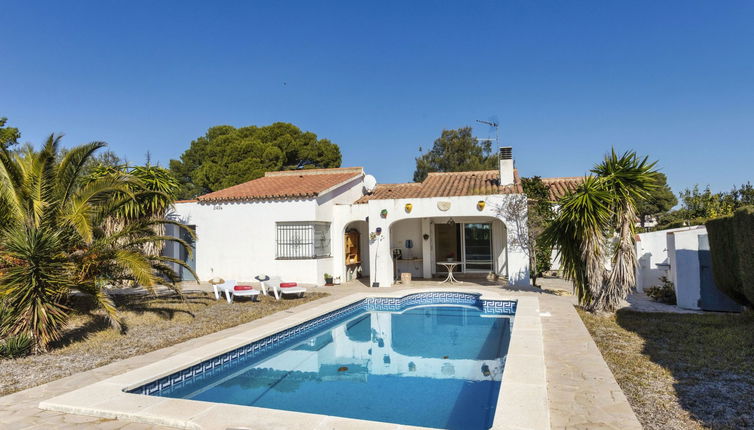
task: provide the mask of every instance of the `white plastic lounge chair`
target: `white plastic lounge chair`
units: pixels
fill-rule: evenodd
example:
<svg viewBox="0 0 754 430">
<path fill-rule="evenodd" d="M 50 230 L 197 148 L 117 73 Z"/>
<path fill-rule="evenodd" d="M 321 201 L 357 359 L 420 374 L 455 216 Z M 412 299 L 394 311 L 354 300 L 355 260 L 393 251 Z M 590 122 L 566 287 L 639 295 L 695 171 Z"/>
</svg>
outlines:
<svg viewBox="0 0 754 430">
<path fill-rule="evenodd" d="M 220 298 L 220 292 L 224 293 L 228 303 L 232 303 L 234 296 L 244 296 L 251 297 L 255 300 L 260 293 L 258 290 L 254 290 L 251 286 L 247 286 L 237 285 L 237 280 L 229 280 L 224 283 L 213 285 L 216 300 Z"/>
<path fill-rule="evenodd" d="M 306 289 L 297 285 L 295 282 L 283 282 L 281 278 L 276 276 L 270 277 L 264 275 L 260 275 L 255 278 L 260 281 L 262 286 L 262 291 L 265 295 L 272 291 L 277 301 L 284 295 L 298 295 L 299 297 L 303 297 Z"/>
</svg>

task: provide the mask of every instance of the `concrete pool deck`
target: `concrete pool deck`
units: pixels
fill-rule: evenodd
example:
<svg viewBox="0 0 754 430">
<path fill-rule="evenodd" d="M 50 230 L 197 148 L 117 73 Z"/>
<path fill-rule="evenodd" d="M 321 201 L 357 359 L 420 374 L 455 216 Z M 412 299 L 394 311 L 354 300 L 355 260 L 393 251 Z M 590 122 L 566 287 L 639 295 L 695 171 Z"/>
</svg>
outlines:
<svg viewBox="0 0 754 430">
<path fill-rule="evenodd" d="M 573 298 L 544 293 L 538 289 L 502 288 L 498 285 L 479 285 L 464 283 L 464 287 L 470 287 L 482 293 L 500 294 L 506 297 L 538 297 L 544 348 L 544 362 L 546 369 L 546 394 L 549 401 L 549 411 L 534 414 L 540 417 L 549 414 L 550 427 L 554 429 L 576 428 L 637 429 L 641 427 L 623 394 L 573 307 Z M 117 362 L 0 398 L 0 421 L 6 429 L 49 428 L 94 428 L 121 429 L 168 428 L 153 424 L 135 423 L 127 420 L 109 419 L 38 409 L 39 403 L 78 389 L 189 351 L 197 350 L 209 343 L 237 335 L 245 329 L 241 325 L 153 352 Z M 436 290 L 444 288 L 433 281 L 421 281 L 410 287 L 398 286 L 376 291 L 359 284 L 322 288 L 332 294 L 328 297 L 245 324 L 259 326 L 282 321 L 293 316 L 306 314 L 323 305 L 336 302 L 353 293 L 384 293 L 388 295 L 432 287 Z M 309 428 L 349 427 L 349 422 L 326 419 L 316 424 L 309 422 Z M 534 428 L 525 423 L 508 428 Z M 214 423 L 211 415 L 207 415 L 205 423 Z M 358 422 L 358 428 L 364 428 L 363 422 Z M 203 428 L 225 428 L 207 425 Z"/>
</svg>

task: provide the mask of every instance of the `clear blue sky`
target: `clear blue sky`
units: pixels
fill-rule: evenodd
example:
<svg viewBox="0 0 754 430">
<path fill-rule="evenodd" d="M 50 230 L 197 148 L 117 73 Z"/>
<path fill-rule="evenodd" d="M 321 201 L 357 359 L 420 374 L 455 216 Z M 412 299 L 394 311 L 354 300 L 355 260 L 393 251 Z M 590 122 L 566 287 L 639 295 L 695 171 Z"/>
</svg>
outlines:
<svg viewBox="0 0 754 430">
<path fill-rule="evenodd" d="M 288 121 L 341 145 L 344 166 L 364 166 L 382 182 L 410 181 L 419 147 L 429 148 L 442 129 L 473 125 L 475 119 L 500 118 L 502 143 L 513 146 L 516 163 L 523 175 L 570 176 L 582 174 L 612 146 L 622 150 L 631 148 L 657 159 L 675 191 L 697 183 L 723 191 L 754 177 L 754 5 L 753 1 L 518 1 L 452 2 L 278 2 L 4 1 L 0 7 L 0 114 L 22 130 L 24 141 L 40 142 L 49 132 L 63 132 L 69 145 L 104 139 L 115 152 L 141 163 L 147 151 L 164 166 L 212 125 L 264 125 L 277 121 Z M 478 137 L 489 137 L 488 127 L 474 127 Z"/>
</svg>

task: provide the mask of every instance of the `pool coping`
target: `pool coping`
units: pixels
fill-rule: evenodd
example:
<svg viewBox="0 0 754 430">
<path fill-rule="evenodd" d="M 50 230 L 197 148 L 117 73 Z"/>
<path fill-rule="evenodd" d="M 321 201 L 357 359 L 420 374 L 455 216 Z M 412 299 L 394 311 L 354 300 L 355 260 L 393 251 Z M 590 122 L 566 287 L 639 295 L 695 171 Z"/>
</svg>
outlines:
<svg viewBox="0 0 754 430">
<path fill-rule="evenodd" d="M 46 410 L 114 419 L 124 419 L 138 422 L 189 429 L 242 428 L 386 428 L 422 428 L 403 425 L 273 409 L 132 394 L 123 391 L 172 374 L 181 369 L 188 367 L 321 315 L 370 297 L 401 298 L 412 294 L 430 292 L 452 292 L 480 294 L 480 300 L 511 300 L 517 303 L 501 389 L 492 429 L 550 429 L 542 328 L 538 297 L 513 296 L 470 288 L 454 288 L 444 287 L 384 292 L 357 293 L 295 313 L 282 319 L 264 324 L 133 370 L 40 402 L 39 407 Z"/>
</svg>

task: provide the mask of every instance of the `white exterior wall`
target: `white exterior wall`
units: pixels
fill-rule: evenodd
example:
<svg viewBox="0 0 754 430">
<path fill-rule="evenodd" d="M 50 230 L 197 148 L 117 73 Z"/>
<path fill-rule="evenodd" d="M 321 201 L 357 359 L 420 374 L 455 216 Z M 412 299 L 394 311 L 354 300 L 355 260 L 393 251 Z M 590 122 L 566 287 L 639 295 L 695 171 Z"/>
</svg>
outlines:
<svg viewBox="0 0 754 430">
<path fill-rule="evenodd" d="M 402 253 L 403 261 L 397 260 L 397 270 L 401 273 L 411 273 L 413 278 L 425 277 L 423 260 L 424 256 L 423 249 L 422 219 L 407 219 L 392 224 L 390 237 L 392 242 L 389 247 L 392 249 L 400 249 Z M 406 239 L 413 241 L 413 248 L 409 249 L 405 246 Z M 416 261 L 415 259 L 422 259 L 422 261 Z M 414 261 L 409 260 L 414 259 Z"/>
<path fill-rule="evenodd" d="M 415 199 L 374 200 L 358 205 L 351 204 L 363 195 L 363 178 L 359 177 L 316 198 L 266 201 L 222 202 L 203 203 L 197 202 L 177 203 L 174 211 L 180 221 L 196 227 L 196 271 L 200 280 L 205 281 L 214 276 L 241 281 L 251 281 L 259 274 L 277 275 L 286 280 L 309 284 L 323 284 L 325 272 L 345 280 L 344 235 L 346 227 L 356 227 L 361 233 L 363 274 L 370 276 L 370 283 L 379 282 L 380 286 L 391 286 L 393 281 L 392 247 L 402 248 L 406 256 L 405 239 L 411 239 L 415 245 L 410 252 L 415 257 L 422 256 L 423 262 L 411 263 L 410 270 L 417 277 L 431 277 L 436 271 L 434 252 L 434 234 L 432 222 L 445 222 L 451 216 L 458 222 L 492 222 L 494 271 L 516 285 L 529 285 L 529 259 L 523 250 L 513 245 L 513 229 L 505 228 L 511 221 L 502 218 L 497 209 L 520 195 L 467 196 Z M 276 260 L 276 222 L 330 221 L 331 257 L 318 259 Z M 375 240 L 369 240 L 369 234 L 380 227 L 383 233 Z M 450 202 L 450 208 L 446 211 L 439 210 L 437 202 Z M 405 203 L 413 203 L 412 213 L 405 213 Z M 476 208 L 480 199 L 487 203 L 482 211 Z M 379 215 L 382 209 L 388 209 L 388 216 L 384 219 Z M 423 240 L 423 234 L 429 234 L 430 240 Z"/>
<path fill-rule="evenodd" d="M 699 301 L 701 297 L 701 286 L 699 256 L 699 236 L 707 234 L 705 227 L 699 226 L 692 229 L 667 233 L 667 246 L 670 253 L 671 266 L 670 271 L 671 279 L 675 285 L 678 306 L 685 309 L 699 309 Z"/>
<path fill-rule="evenodd" d="M 491 195 L 487 196 L 467 196 L 380 200 L 368 201 L 369 231 L 374 233 L 378 227 L 382 229 L 381 235 L 370 243 L 370 284 L 378 282 L 381 287 L 393 285 L 393 273 L 391 251 L 391 225 L 402 220 L 428 218 L 445 218 L 452 217 L 459 222 L 464 221 L 463 217 L 475 217 L 481 220 L 494 218 L 500 220 L 505 225 L 511 224 L 510 220 L 503 219 L 496 209 L 516 198 L 522 198 L 522 195 Z M 493 223 L 493 255 L 499 256 L 494 263 L 497 274 L 508 278 L 512 285 L 529 285 L 529 259 L 525 252 L 512 244 L 514 238 L 507 234 L 510 230 L 497 223 Z M 433 268 L 429 267 L 426 251 L 432 251 L 431 243 L 422 239 L 425 277 L 428 270 L 434 272 Z M 430 238 L 434 236 L 425 219 L 421 224 L 421 233 L 429 232 Z M 450 207 L 446 212 L 438 209 L 438 202 L 450 202 Z M 480 199 L 487 203 L 482 211 L 477 210 L 477 203 Z M 405 203 L 411 203 L 413 207 L 410 213 L 405 212 Z M 384 208 L 388 211 L 387 218 L 382 218 L 380 214 Z M 505 252 L 495 253 L 495 246 L 505 249 Z"/>
<path fill-rule="evenodd" d="M 636 276 L 637 284 L 637 290 L 641 291 L 652 286 L 661 284 L 660 276 L 670 276 L 670 261 L 668 249 L 668 234 L 675 232 L 686 231 L 697 227 L 684 227 L 682 228 L 670 229 L 639 234 L 639 241 L 636 242 L 638 264 Z"/>
<path fill-rule="evenodd" d="M 277 275 L 286 280 L 310 284 L 324 284 L 324 273 L 334 273 L 334 257 L 314 259 L 286 260 L 276 260 L 276 222 L 331 221 L 331 256 L 342 256 L 342 245 L 340 254 L 336 254 L 336 243 L 342 242 L 342 234 L 337 235 L 333 221 L 334 207 L 340 203 L 351 203 L 363 194 L 362 178 L 358 177 L 344 185 L 329 191 L 316 198 L 267 201 L 219 202 L 206 203 L 196 202 L 176 204 L 174 212 L 182 222 L 196 226 L 196 271 L 200 280 L 206 281 L 214 276 L 242 281 L 252 281 L 258 274 Z M 343 258 L 337 257 L 339 263 Z"/>
</svg>

